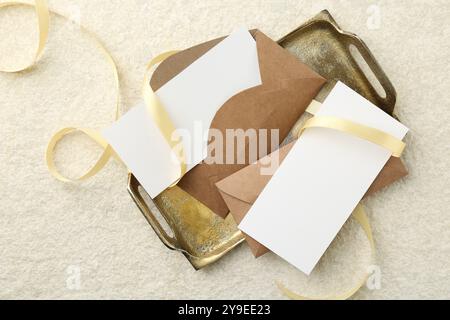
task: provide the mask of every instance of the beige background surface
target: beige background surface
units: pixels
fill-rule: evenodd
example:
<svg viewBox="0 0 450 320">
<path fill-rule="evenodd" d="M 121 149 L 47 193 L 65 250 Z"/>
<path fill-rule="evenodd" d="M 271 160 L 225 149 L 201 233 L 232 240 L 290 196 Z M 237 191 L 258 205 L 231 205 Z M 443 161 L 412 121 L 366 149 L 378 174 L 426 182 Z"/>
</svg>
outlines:
<svg viewBox="0 0 450 320">
<path fill-rule="evenodd" d="M 271 253 L 256 260 L 244 244 L 208 269 L 195 272 L 182 255 L 168 250 L 163 246 L 133 203 L 126 190 L 126 168 L 112 160 L 100 174 L 82 185 L 61 184 L 49 175 L 44 160 L 45 147 L 53 132 L 63 126 L 72 125 L 102 128 L 112 121 L 114 96 L 110 69 L 95 45 L 73 25 L 53 16 L 48 47 L 37 67 L 28 73 L 0 75 L 0 298 L 283 298 L 274 283 L 278 279 L 301 293 L 318 294 L 337 291 L 354 286 L 370 261 L 367 243 L 359 227 L 352 221 L 346 224 L 310 279 Z M 410 176 L 366 201 L 378 250 L 377 264 L 381 272 L 381 288 L 375 291 L 365 288 L 355 295 L 357 299 L 404 298 L 450 298 L 450 232 L 449 152 L 450 120 L 449 104 L 450 44 L 450 1 L 297 1 L 220 1 L 173 1 L 163 0 L 91 1 L 50 0 L 50 6 L 77 19 L 101 38 L 117 60 L 122 81 L 123 111 L 138 102 L 144 66 L 149 58 L 165 50 L 188 47 L 202 41 L 229 33 L 236 26 L 258 27 L 276 40 L 324 8 L 328 8 L 344 29 L 358 33 L 365 40 L 396 87 L 398 93 L 397 114 L 411 130 L 404 159 L 410 171 Z M 29 57 L 35 36 L 33 11 L 26 9 L 8 9 L 0 11 L 0 64 L 16 63 Z M 99 149 L 82 136 L 75 136 L 58 147 L 58 161 L 64 172 L 73 175 L 88 167 L 99 153 Z"/>
</svg>

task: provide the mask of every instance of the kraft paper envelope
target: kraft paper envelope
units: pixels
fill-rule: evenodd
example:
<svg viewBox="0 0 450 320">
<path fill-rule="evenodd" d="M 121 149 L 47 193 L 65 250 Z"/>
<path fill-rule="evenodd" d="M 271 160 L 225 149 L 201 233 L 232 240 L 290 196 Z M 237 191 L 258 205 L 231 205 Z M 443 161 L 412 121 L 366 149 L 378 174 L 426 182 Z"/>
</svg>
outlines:
<svg viewBox="0 0 450 320">
<path fill-rule="evenodd" d="M 262 85 L 248 89 L 234 96 L 223 105 L 216 114 L 210 127 L 220 130 L 223 134 L 223 146 L 227 145 L 225 129 L 268 129 L 267 150 L 258 150 L 259 157 L 263 157 L 279 146 L 271 149 L 270 130 L 275 129 L 279 130 L 279 141 L 283 141 L 292 127 L 324 84 L 326 80 L 261 32 L 256 30 L 251 32 L 256 41 Z M 204 161 L 196 166 L 185 175 L 178 184 L 182 188 L 222 217 L 228 215 L 228 208 L 214 184 L 255 161 L 247 156 L 242 164 L 208 164 Z M 223 39 L 216 39 L 185 50 L 165 60 L 154 72 L 151 82 L 152 89 L 157 90 Z M 235 160 L 239 154 L 248 155 L 248 142 L 241 150 L 235 149 Z"/>
<path fill-rule="evenodd" d="M 272 176 L 270 175 L 260 175 L 260 168 L 268 163 L 271 158 L 278 157 L 279 162 L 281 163 L 294 145 L 295 141 L 282 147 L 276 151 L 220 181 L 216 185 L 237 224 L 239 224 L 251 207 Z M 369 195 L 379 190 L 397 180 L 407 175 L 407 171 L 399 158 L 391 157 L 387 163 L 368 190 L 365 196 Z M 254 256 L 258 257 L 268 252 L 267 248 L 246 234 L 246 240 Z"/>
<path fill-rule="evenodd" d="M 225 102 L 235 95 L 245 90 L 262 84 L 260 72 L 256 42 L 247 29 L 239 28 L 226 38 L 186 68 L 162 87 L 154 92 L 181 138 L 172 146 L 176 149 L 183 147 L 187 172 L 206 158 L 208 147 L 207 137 L 211 123 L 217 112 Z M 162 118 L 152 113 L 142 99 L 138 104 L 107 128 L 102 131 L 103 136 L 152 198 L 157 196 L 168 187 L 178 180 L 180 172 L 180 162 L 166 136 L 162 134 L 159 122 Z"/>
</svg>

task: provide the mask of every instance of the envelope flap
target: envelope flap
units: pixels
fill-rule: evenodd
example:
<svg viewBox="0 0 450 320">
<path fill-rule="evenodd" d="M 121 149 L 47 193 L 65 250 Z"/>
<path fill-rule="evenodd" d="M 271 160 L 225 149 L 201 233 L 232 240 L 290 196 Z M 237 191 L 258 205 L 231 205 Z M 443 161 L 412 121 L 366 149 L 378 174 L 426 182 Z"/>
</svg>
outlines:
<svg viewBox="0 0 450 320">
<path fill-rule="evenodd" d="M 150 83 L 153 90 L 156 91 L 200 57 L 227 37 L 221 37 L 207 41 L 176 53 L 160 63 L 153 73 Z M 254 38 L 258 30 L 254 29 L 249 31 Z"/>
<path fill-rule="evenodd" d="M 271 174 L 264 174 L 262 170 L 263 167 L 269 169 L 270 165 L 270 172 L 273 173 L 286 156 L 294 144 L 296 142 L 291 142 L 254 163 L 216 183 L 217 188 L 222 192 L 234 197 L 249 204 L 253 204 L 272 176 Z"/>
<path fill-rule="evenodd" d="M 259 30 L 256 29 L 249 31 L 256 41 L 260 66 L 261 77 L 263 82 L 288 78 L 304 78 L 315 78 L 320 79 L 323 83 L 323 78 L 306 65 L 299 62 L 298 58 L 291 54 Z M 163 61 L 155 70 L 150 82 L 152 88 L 156 91 L 171 79 L 212 48 L 226 37 L 221 37 L 194 46 L 179 52 Z"/>
<path fill-rule="evenodd" d="M 306 79 L 319 79 L 324 82 L 322 77 L 306 65 L 300 62 L 300 60 L 288 51 L 279 45 L 259 30 L 254 31 L 254 37 L 256 42 L 260 67 L 261 78 L 263 83 L 279 81 L 281 79 L 303 78 Z"/>
<path fill-rule="evenodd" d="M 179 52 L 169 57 L 158 65 L 158 66 L 154 71 L 151 79 L 150 84 L 153 90 L 156 91 L 182 71 L 196 60 L 203 55 L 220 42 L 225 38 L 223 37 L 211 40 L 194 46 Z"/>
</svg>

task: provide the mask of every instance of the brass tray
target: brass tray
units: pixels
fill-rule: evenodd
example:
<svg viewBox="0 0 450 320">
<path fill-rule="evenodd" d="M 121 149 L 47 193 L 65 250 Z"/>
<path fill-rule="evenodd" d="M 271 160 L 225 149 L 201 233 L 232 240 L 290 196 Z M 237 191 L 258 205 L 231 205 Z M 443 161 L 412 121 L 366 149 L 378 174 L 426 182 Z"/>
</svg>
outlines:
<svg viewBox="0 0 450 320">
<path fill-rule="evenodd" d="M 313 18 L 278 41 L 280 45 L 284 47 L 317 72 L 329 80 L 316 99 L 322 102 L 337 80 L 342 81 L 377 105 L 387 113 L 392 114 L 396 99 L 395 89 L 363 41 L 355 35 L 341 30 L 328 11 L 324 10 Z M 219 259 L 245 239 L 238 229 L 230 214 L 227 219 L 223 220 L 208 208 L 177 186 L 164 191 L 154 199 L 150 198 L 134 176 L 130 173 L 128 181 L 128 191 L 135 202 L 160 239 L 168 248 L 182 252 L 195 269 L 199 269 Z M 358 51 L 362 58 L 373 73 L 368 75 L 351 51 L 352 46 Z M 380 88 L 376 89 L 374 82 L 378 81 Z"/>
</svg>

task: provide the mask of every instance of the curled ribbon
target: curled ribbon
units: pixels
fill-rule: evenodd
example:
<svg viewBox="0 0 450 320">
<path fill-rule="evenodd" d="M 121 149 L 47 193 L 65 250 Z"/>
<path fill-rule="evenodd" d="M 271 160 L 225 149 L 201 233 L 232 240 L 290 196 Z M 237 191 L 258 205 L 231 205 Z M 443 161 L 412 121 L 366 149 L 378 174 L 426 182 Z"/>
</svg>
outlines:
<svg viewBox="0 0 450 320">
<path fill-rule="evenodd" d="M 54 177 L 61 181 L 68 182 L 81 181 L 93 176 L 101 170 L 112 156 L 115 156 L 113 149 L 101 135 L 98 131 L 86 128 L 80 128 L 68 127 L 60 130 L 53 135 L 48 145 L 46 153 L 46 160 L 49 170 Z M 93 140 L 104 149 L 103 153 L 94 165 L 87 173 L 76 179 L 70 179 L 59 173 L 54 163 L 53 157 L 56 144 L 65 136 L 75 131 L 79 131 L 85 134 Z M 178 51 L 171 51 L 159 55 L 154 58 L 148 63 L 145 74 L 142 92 L 143 97 L 150 115 L 153 119 L 174 151 L 176 150 L 177 142 L 172 136 L 175 131 L 175 128 L 169 116 L 159 101 L 149 83 L 149 72 L 156 64 L 160 63 Z M 186 172 L 186 166 L 183 148 L 176 154 L 180 162 L 180 177 L 170 187 L 176 185 L 179 180 Z M 104 53 L 109 57 L 110 63 L 114 69 L 116 88 L 119 93 L 119 80 L 116 66 L 111 56 L 102 45 Z M 120 116 L 120 101 L 118 96 L 116 107 L 115 120 L 118 120 Z"/>
<path fill-rule="evenodd" d="M 97 131 L 87 128 L 67 127 L 56 132 L 50 140 L 46 152 L 46 161 L 49 171 L 56 179 L 66 182 L 71 182 L 84 180 L 94 175 L 103 168 L 110 158 L 114 153 L 112 149 Z M 103 152 L 93 167 L 80 177 L 76 178 L 69 178 L 59 173 L 54 162 L 54 150 L 58 142 L 67 135 L 78 131 L 87 135 L 103 148 Z M 77 22 L 53 10 L 49 10 L 46 0 L 35 0 L 35 5 L 18 1 L 1 3 L 0 8 L 15 6 L 23 6 L 34 7 L 38 18 L 38 25 L 39 39 L 37 51 L 32 61 L 24 66 L 19 68 L 3 69 L 0 71 L 5 72 L 18 72 L 27 70 L 35 65 L 44 50 L 49 30 L 50 13 L 54 14 L 71 22 L 76 24 Z M 115 115 L 116 121 L 119 117 L 120 113 L 120 103 L 119 80 L 118 72 L 116 64 L 110 53 L 97 37 L 83 26 L 79 25 L 81 31 L 85 33 L 95 41 L 109 63 L 113 71 L 116 94 Z"/>
<path fill-rule="evenodd" d="M 48 6 L 46 0 L 35 0 L 35 5 L 19 2 L 8 2 L 0 3 L 0 9 L 13 6 L 31 6 L 35 8 L 36 13 L 38 21 L 38 29 L 39 35 L 38 46 L 35 53 L 33 58 L 30 62 L 25 65 L 21 67 L 6 68 L 0 69 L 1 72 L 11 73 L 15 73 L 19 72 L 24 71 L 34 66 L 41 55 L 45 47 L 46 42 L 48 38 L 49 24 L 49 11 Z"/>
<path fill-rule="evenodd" d="M 73 182 L 85 180 L 97 174 L 115 154 L 112 148 L 101 135 L 98 131 L 89 128 L 67 127 L 59 130 L 52 136 L 48 144 L 46 152 L 46 163 L 50 173 L 57 179 L 64 182 Z M 86 135 L 99 145 L 103 150 L 102 154 L 92 167 L 85 173 L 77 178 L 70 178 L 65 176 L 58 171 L 54 161 L 54 151 L 58 142 L 68 135 L 75 132 L 80 132 Z M 148 71 L 155 65 L 177 52 L 178 51 L 172 51 L 160 55 L 151 60 L 147 66 L 146 74 L 144 78 L 143 93 L 144 100 L 147 105 L 149 112 L 172 147 L 175 147 L 176 143 L 172 138 L 172 134 L 175 129 L 168 115 L 160 104 L 155 94 L 149 84 L 149 80 Z M 46 0 L 36 0 L 34 5 L 27 3 L 14 1 L 0 4 L 0 8 L 15 6 L 30 6 L 35 8 L 38 21 L 39 42 L 37 50 L 32 61 L 22 67 L 1 69 L 0 71 L 10 73 L 24 71 L 32 67 L 36 64 L 44 49 L 48 36 L 49 29 L 50 13 L 54 14 L 71 22 L 76 23 L 75 21 L 53 10 L 49 10 Z M 116 95 L 115 112 L 114 120 L 118 120 L 120 116 L 120 85 L 117 66 L 112 56 L 96 35 L 80 25 L 79 26 L 81 31 L 89 36 L 96 43 L 108 62 L 113 72 Z M 176 153 L 180 161 L 180 179 L 186 171 L 186 164 L 183 149 Z M 173 185 L 177 184 L 178 180 Z"/>
</svg>

